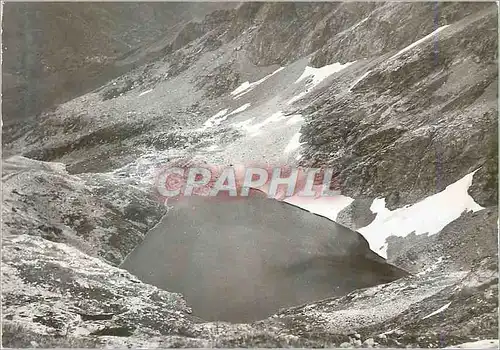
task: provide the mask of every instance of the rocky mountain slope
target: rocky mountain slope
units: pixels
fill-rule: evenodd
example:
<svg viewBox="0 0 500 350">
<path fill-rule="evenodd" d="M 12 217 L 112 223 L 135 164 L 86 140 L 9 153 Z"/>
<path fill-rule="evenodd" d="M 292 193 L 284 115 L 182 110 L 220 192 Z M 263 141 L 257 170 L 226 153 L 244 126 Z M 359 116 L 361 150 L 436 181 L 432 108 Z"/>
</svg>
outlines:
<svg viewBox="0 0 500 350">
<path fill-rule="evenodd" d="M 30 119 L 18 122 L 4 132 L 3 198 L 2 299 L 4 346 L 68 346 L 285 347 L 445 347 L 480 341 L 481 346 L 498 346 L 498 127 L 498 6 L 494 3 L 249 3 L 212 12 L 201 20 L 189 22 L 173 35 L 163 33 L 130 55 L 132 62 L 151 51 L 155 54 L 97 88 Z M 182 296 L 148 285 L 117 266 L 167 212 L 154 195 L 155 170 L 166 164 L 185 157 L 218 165 L 251 164 L 334 167 L 336 187 L 342 194 L 334 198 L 303 199 L 295 196 L 284 200 L 361 232 L 374 252 L 413 274 L 402 279 L 281 311 L 262 321 L 245 324 L 205 321 L 195 317 Z M 131 18 L 121 14 L 127 29 L 137 14 L 130 9 Z M 149 32 L 163 32 L 165 27 L 145 26 Z M 99 47 L 110 51 L 114 46 L 105 42 Z M 16 87 L 5 79 L 4 90 Z"/>
</svg>

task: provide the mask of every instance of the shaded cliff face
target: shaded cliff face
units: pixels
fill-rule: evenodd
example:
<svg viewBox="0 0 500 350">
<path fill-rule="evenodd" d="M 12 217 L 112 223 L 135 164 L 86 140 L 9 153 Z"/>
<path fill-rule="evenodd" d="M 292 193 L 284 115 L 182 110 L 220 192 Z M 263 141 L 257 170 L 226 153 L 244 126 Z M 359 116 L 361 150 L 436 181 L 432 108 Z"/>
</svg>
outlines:
<svg viewBox="0 0 500 350">
<path fill-rule="evenodd" d="M 116 346 L 255 347 L 406 347 L 444 347 L 481 339 L 494 346 L 498 331 L 497 182 L 498 6 L 491 3 L 245 3 L 235 8 L 222 8 L 187 24 L 181 14 L 169 18 L 168 7 L 143 14 L 124 4 L 123 14 L 104 4 L 106 16 L 125 26 L 101 26 L 99 4 L 78 14 L 109 35 L 75 45 L 56 35 L 49 58 L 64 68 L 67 61 L 54 49 L 68 46 L 78 59 L 80 44 L 89 52 L 110 55 L 113 75 L 98 74 L 104 81 L 90 83 L 88 91 L 39 115 L 4 129 L 4 155 L 11 157 L 3 168 L 4 208 L 3 280 L 5 284 L 4 327 L 11 335 L 3 344 L 29 346 L 32 341 Z M 413 273 L 396 281 L 380 279 L 372 261 L 337 261 L 313 256 L 280 270 L 281 280 L 286 287 L 296 282 L 307 298 L 328 298 L 279 311 L 276 315 L 250 324 L 214 323 L 199 319 L 186 291 L 187 302 L 173 290 L 164 291 L 112 266 L 118 266 L 156 223 L 168 226 L 176 222 L 193 223 L 185 214 L 177 222 L 153 196 L 157 169 L 181 159 L 218 165 L 255 164 L 332 167 L 341 194 L 332 200 L 289 198 L 285 201 L 355 229 L 366 239 L 372 255 L 386 253 L 387 260 Z M 182 24 L 145 43 L 143 35 L 164 30 L 162 19 L 149 25 L 136 19 L 154 14 Z M 348 270 L 341 280 L 358 289 L 327 297 L 334 280 L 329 271 Z M 295 250 L 280 250 L 287 240 L 279 237 L 268 244 L 291 259 L 299 255 Z M 264 288 L 251 296 L 281 302 L 280 298 Z M 207 209 L 228 220 L 237 206 L 226 205 L 226 210 Z M 142 47 L 113 56 L 123 42 L 134 46 L 140 39 Z M 207 229 L 203 247 L 213 248 L 230 242 L 212 240 Z M 222 264 L 228 273 L 241 271 L 242 265 Z M 207 314 L 223 314 L 224 309 L 214 302 Z M 321 292 L 314 296 L 304 284 L 315 282 Z M 60 33 L 76 31 L 60 18 Z M 259 238 L 271 231 L 272 220 L 257 232 Z M 28 50 L 24 39 L 10 39 L 22 50 Z M 291 230 L 299 238 L 310 230 L 297 231 L 298 222 Z M 318 232 L 313 233 L 315 247 L 322 246 Z M 29 333 L 29 341 L 14 336 Z M 69 62 L 68 67 L 80 67 L 80 63 Z M 202 215 L 196 227 L 204 228 Z M 382 257 L 377 263 L 388 266 Z"/>
</svg>

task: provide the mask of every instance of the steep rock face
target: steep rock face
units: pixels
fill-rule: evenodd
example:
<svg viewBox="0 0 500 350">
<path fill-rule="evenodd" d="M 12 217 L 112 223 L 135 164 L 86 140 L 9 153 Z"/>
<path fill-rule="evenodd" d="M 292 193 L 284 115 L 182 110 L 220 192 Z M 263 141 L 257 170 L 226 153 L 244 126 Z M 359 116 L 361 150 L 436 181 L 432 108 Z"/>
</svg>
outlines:
<svg viewBox="0 0 500 350">
<path fill-rule="evenodd" d="M 488 157 L 478 156 L 487 148 L 493 150 L 496 92 L 496 10 L 494 5 L 478 4 L 444 3 L 435 8 L 428 4 L 279 4 L 247 3 L 234 10 L 223 10 L 210 14 L 200 23 L 189 23 L 170 43 L 162 60 L 139 67 L 86 96 L 66 104 L 32 122 L 31 126 L 9 136 L 15 141 L 5 144 L 7 154 L 23 153 L 36 159 L 69 163 L 74 172 L 108 170 L 124 165 L 140 153 L 153 149 L 147 142 L 153 133 L 162 140 L 165 124 L 176 133 L 186 134 L 185 128 L 199 124 L 208 113 L 216 113 L 214 106 L 227 104 L 227 94 L 254 74 L 254 65 L 285 64 L 312 52 L 311 64 L 360 61 L 353 72 L 321 92 L 310 96 L 316 99 L 308 108 L 296 107 L 310 121 L 303 127 L 301 140 L 305 141 L 304 164 L 335 165 L 347 193 L 356 196 L 377 194 L 390 197 L 389 206 L 400 206 L 442 189 L 468 171 L 478 168 L 496 153 L 492 151 Z M 410 161 L 417 169 L 398 169 L 407 163 L 407 149 L 432 150 L 420 164 L 431 164 L 425 174 L 420 174 L 418 162 Z M 151 90 L 161 86 L 168 94 L 149 103 L 134 106 L 123 101 L 137 94 L 147 101 Z M 389 59 L 395 52 L 430 33 L 437 25 L 453 23 L 431 38 L 393 59 Z M 463 129 L 475 124 L 475 136 L 451 149 L 452 141 L 465 134 L 452 126 L 457 114 L 462 118 L 458 123 Z M 315 26 L 323 26 L 329 40 L 314 45 Z M 488 196 L 494 198 L 494 175 L 482 181 L 488 184 Z M 346 94 L 340 92 L 364 74 L 368 74 Z M 485 138 L 473 150 L 468 147 L 484 134 Z M 329 49 L 339 55 L 319 60 Z M 373 29 L 372 23 L 382 28 L 385 22 L 392 23 L 386 30 Z M 176 142 L 169 147 L 184 149 L 185 142 Z M 78 150 L 82 145 L 93 150 L 84 154 Z M 494 174 L 493 159 L 485 173 Z M 406 16 L 413 16 L 426 21 L 404 20 Z M 381 41 L 375 49 L 363 47 Z M 472 79 L 460 79 L 466 70 Z M 438 179 L 436 184 L 429 184 L 436 173 Z M 280 45 L 281 37 L 291 45 Z M 394 30 L 395 22 L 404 26 Z M 193 135 L 194 140 L 208 135 Z M 187 144 L 200 147 L 196 141 Z M 94 159 L 95 165 L 89 166 L 90 159 Z M 343 46 L 331 50 L 333 44 Z M 364 50 L 360 54 L 348 50 Z M 386 187 L 388 182 L 394 184 L 393 188 Z"/>
</svg>

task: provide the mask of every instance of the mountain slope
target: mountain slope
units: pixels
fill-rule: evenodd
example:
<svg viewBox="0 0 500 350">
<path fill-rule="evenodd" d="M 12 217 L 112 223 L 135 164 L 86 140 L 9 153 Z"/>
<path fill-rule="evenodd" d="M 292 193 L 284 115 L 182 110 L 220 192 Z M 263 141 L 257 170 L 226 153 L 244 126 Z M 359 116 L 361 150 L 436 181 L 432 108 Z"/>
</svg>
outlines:
<svg viewBox="0 0 500 350">
<path fill-rule="evenodd" d="M 4 271 L 7 295 L 2 306 L 8 327 L 21 326 L 32 338 L 51 339 L 61 336 L 114 346 L 175 346 L 202 347 L 275 346 L 323 347 L 327 346 L 442 347 L 498 337 L 498 254 L 497 127 L 498 103 L 498 6 L 488 3 L 246 3 L 234 8 L 221 9 L 182 26 L 176 34 L 160 37 L 121 58 L 125 72 L 90 91 L 9 129 L 3 152 L 9 158 L 3 173 L 4 201 Z M 169 220 L 168 210 L 153 197 L 158 169 L 185 159 L 223 166 L 242 165 L 332 167 L 336 172 L 333 185 L 341 195 L 321 198 L 287 197 L 285 201 L 355 229 L 368 241 L 370 249 L 413 275 L 388 283 L 276 312 L 275 316 L 249 324 L 200 321 L 179 295 L 153 287 L 116 268 L 156 223 Z"/>
</svg>

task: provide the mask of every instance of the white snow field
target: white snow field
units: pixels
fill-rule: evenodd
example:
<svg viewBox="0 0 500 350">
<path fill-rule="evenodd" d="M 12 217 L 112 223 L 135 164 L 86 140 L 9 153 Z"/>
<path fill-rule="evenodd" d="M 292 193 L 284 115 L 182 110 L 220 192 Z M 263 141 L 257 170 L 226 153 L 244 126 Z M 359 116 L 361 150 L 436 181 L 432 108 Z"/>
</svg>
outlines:
<svg viewBox="0 0 500 350">
<path fill-rule="evenodd" d="M 324 216 L 331 220 L 335 221 L 340 211 L 352 203 L 355 199 L 345 196 L 339 194 L 334 196 L 313 197 L 307 196 L 300 196 L 300 192 L 299 194 L 288 198 L 284 199 L 285 202 L 295 205 L 309 211 L 309 212 Z M 318 186 L 314 186 L 314 188 L 318 188 Z"/>
</svg>

